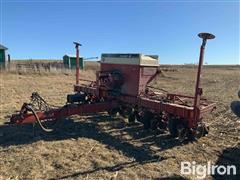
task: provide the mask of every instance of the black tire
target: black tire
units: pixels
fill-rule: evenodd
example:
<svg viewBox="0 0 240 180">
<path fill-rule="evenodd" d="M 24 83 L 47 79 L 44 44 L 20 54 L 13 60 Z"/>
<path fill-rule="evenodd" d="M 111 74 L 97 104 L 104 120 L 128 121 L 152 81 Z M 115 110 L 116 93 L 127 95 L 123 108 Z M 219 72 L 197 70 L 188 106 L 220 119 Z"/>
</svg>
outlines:
<svg viewBox="0 0 240 180">
<path fill-rule="evenodd" d="M 179 120 L 178 119 L 170 118 L 168 122 L 168 128 L 171 136 L 175 138 L 176 137 L 178 136 L 178 130 Z"/>
<path fill-rule="evenodd" d="M 158 127 L 160 130 L 164 130 L 164 132 L 167 128 L 167 123 L 162 120 L 159 120 L 158 123 Z"/>
<path fill-rule="evenodd" d="M 151 121 L 153 117 L 153 114 L 151 112 L 147 111 L 145 112 L 144 113 L 144 114 L 141 121 L 142 121 L 143 125 L 144 125 L 144 129 L 146 129 L 146 130 L 151 128 Z"/>
<path fill-rule="evenodd" d="M 189 129 L 184 126 L 183 124 L 179 123 L 177 127 L 177 131 L 178 139 L 182 144 L 187 138 L 188 140 Z"/>
</svg>

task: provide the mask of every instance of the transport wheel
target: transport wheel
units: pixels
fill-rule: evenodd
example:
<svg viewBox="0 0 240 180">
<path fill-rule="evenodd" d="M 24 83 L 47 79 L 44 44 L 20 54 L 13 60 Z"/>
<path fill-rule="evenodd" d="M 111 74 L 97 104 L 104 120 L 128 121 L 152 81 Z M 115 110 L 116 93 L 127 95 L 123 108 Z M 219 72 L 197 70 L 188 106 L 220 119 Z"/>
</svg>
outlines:
<svg viewBox="0 0 240 180">
<path fill-rule="evenodd" d="M 179 119 L 174 118 L 170 118 L 168 122 L 168 129 L 169 131 L 171 136 L 173 137 L 177 137 L 178 135 L 178 131 Z"/>
<path fill-rule="evenodd" d="M 170 118 L 168 122 L 168 129 L 170 133 L 171 136 L 175 138 L 178 137 L 179 141 L 182 142 L 188 138 L 190 131 L 186 124 L 182 119 L 174 118 Z"/>
<path fill-rule="evenodd" d="M 153 114 L 153 118 L 151 120 L 151 128 L 152 130 L 156 130 L 165 131 L 167 127 L 167 123 L 168 122 L 164 121 L 164 116 L 163 118 L 162 114 Z"/>
<path fill-rule="evenodd" d="M 142 115 L 141 122 L 142 122 L 144 126 L 144 130 L 145 128 L 146 130 L 151 128 L 151 121 L 153 118 L 153 113 L 149 112 L 150 111 L 145 111 L 143 117 Z"/>
<path fill-rule="evenodd" d="M 177 127 L 178 139 L 180 142 L 184 142 L 187 138 L 188 140 L 189 135 L 188 137 L 189 133 L 189 129 L 182 124 L 179 124 Z"/>
</svg>

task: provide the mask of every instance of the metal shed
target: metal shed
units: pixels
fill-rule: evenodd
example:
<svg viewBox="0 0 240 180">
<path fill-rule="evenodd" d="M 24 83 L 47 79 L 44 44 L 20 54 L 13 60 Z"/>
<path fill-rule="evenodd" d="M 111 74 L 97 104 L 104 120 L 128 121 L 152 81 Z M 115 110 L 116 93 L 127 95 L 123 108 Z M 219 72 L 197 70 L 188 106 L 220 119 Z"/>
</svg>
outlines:
<svg viewBox="0 0 240 180">
<path fill-rule="evenodd" d="M 9 49 L 4 46 L 0 44 L 0 69 L 3 69 L 1 68 L 5 69 L 6 65 L 6 50 L 7 50 Z"/>
<path fill-rule="evenodd" d="M 63 62 L 65 67 L 71 69 L 75 69 L 76 67 L 76 55 L 64 55 L 63 58 Z M 80 69 L 83 69 L 84 67 L 84 62 L 82 57 L 79 58 L 79 63 Z"/>
</svg>

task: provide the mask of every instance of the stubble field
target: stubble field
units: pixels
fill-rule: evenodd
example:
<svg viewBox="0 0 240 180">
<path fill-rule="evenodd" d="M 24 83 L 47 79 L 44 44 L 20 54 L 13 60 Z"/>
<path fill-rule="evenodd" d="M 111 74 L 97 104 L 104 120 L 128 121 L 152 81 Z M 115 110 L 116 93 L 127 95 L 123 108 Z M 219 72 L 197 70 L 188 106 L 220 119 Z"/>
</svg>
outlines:
<svg viewBox="0 0 240 180">
<path fill-rule="evenodd" d="M 122 179 L 159 179 L 163 178 L 196 179 L 195 175 L 184 176 L 180 174 L 180 162 L 185 161 L 195 162 L 204 165 L 210 160 L 213 164 L 235 164 L 239 169 L 240 165 L 240 121 L 231 111 L 229 107 L 231 102 L 238 99 L 237 93 L 240 88 L 240 66 L 223 66 L 219 67 L 204 67 L 202 84 L 204 96 L 217 103 L 217 108 L 212 115 L 204 120 L 210 128 L 209 134 L 197 141 L 181 144 L 175 139 L 170 138 L 168 134 L 161 134 L 145 131 L 140 123 L 130 127 L 122 117 L 110 118 L 106 113 L 84 116 L 72 116 L 65 120 L 62 127 L 54 134 L 46 134 L 39 131 L 33 138 L 32 126 L 17 126 L 3 125 L 8 120 L 7 116 L 20 109 L 22 103 L 27 102 L 32 92 L 37 91 L 51 104 L 60 106 L 65 104 L 67 94 L 73 92 L 74 78 L 74 73 L 55 73 L 31 74 L 25 73 L 21 74 L 5 72 L 0 73 L 1 110 L 0 119 L 0 179 Z M 194 88 L 196 72 L 196 67 L 183 67 L 176 67 L 174 71 L 164 71 L 162 75 L 157 78 L 153 85 L 167 90 L 171 92 L 181 92 L 192 95 Z M 82 78 L 95 80 L 94 71 L 89 70 L 80 73 Z M 240 175 L 238 170 L 238 176 L 230 177 L 237 180 Z M 208 176 L 207 180 L 215 177 Z"/>
</svg>

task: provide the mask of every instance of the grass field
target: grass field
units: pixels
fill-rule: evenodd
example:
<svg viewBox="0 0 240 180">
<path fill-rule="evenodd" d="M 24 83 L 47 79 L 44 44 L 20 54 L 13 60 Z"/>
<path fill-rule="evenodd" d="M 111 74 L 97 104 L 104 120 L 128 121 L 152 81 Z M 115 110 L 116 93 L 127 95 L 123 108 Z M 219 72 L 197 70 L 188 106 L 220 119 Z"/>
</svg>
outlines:
<svg viewBox="0 0 240 180">
<path fill-rule="evenodd" d="M 2 72 L 0 80 L 1 101 L 0 128 L 0 179 L 125 179 L 158 179 L 166 177 L 174 179 L 180 176 L 180 161 L 196 161 L 196 163 L 204 165 L 209 161 L 216 164 L 223 164 L 227 163 L 234 164 L 240 167 L 240 121 L 231 111 L 229 107 L 231 101 L 237 100 L 237 93 L 240 88 L 240 67 L 229 66 L 219 67 L 213 67 L 205 67 L 203 71 L 203 78 L 202 83 L 204 96 L 217 103 L 217 108 L 213 114 L 204 120 L 210 127 L 210 131 L 208 135 L 195 142 L 181 144 L 175 139 L 170 138 L 168 134 L 159 134 L 144 131 L 142 125 L 138 124 L 133 126 L 128 126 L 125 119 L 119 117 L 112 119 L 108 117 L 105 113 L 88 116 L 75 116 L 69 117 L 63 124 L 56 134 L 46 134 L 39 132 L 33 138 L 31 126 L 9 126 L 3 124 L 14 111 L 19 110 L 23 102 L 27 102 L 32 92 L 37 91 L 51 104 L 58 105 L 63 105 L 66 101 L 66 95 L 72 92 L 75 80 L 74 73 L 69 73 L 20 74 Z M 165 89 L 171 92 L 182 92 L 186 94 L 192 95 L 194 88 L 196 72 L 196 66 L 188 67 L 183 66 L 175 67 L 173 71 L 164 71 L 162 76 L 159 76 L 152 85 L 158 87 Z M 94 72 L 89 70 L 81 73 L 81 78 L 90 79 L 95 79 Z M 196 179 L 196 176 L 183 176 L 183 178 Z M 207 177 L 207 179 L 212 179 L 212 177 Z M 238 178 L 240 175 L 238 170 Z"/>
</svg>

